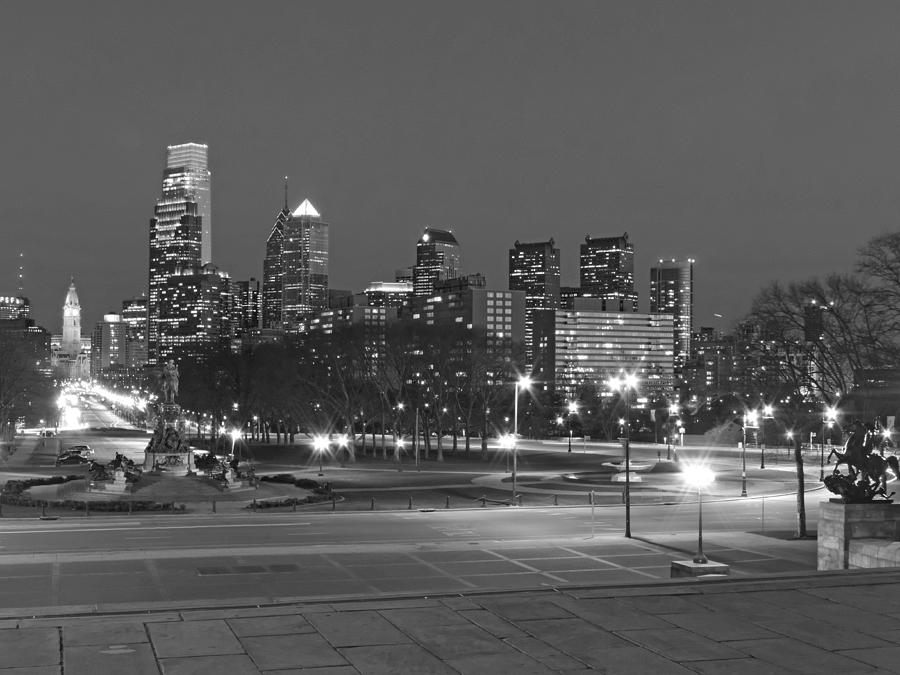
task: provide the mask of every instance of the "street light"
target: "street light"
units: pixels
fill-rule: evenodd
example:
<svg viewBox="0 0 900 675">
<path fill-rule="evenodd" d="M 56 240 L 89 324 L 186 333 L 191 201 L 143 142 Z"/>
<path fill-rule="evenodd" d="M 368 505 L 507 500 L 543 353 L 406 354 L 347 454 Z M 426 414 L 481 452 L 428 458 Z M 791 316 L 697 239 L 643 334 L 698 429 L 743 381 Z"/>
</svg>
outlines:
<svg viewBox="0 0 900 675">
<path fill-rule="evenodd" d="M 824 481 L 824 455 L 825 433 L 826 424 L 829 430 L 835 422 L 837 418 L 838 411 L 834 406 L 830 406 L 824 410 L 821 433 L 822 435 L 820 446 L 820 481 Z"/>
<path fill-rule="evenodd" d="M 567 418 L 568 436 L 568 452 L 571 453 L 572 451 L 572 437 L 573 433 L 571 425 L 571 416 L 578 414 L 578 403 L 575 401 L 570 401 L 568 404 L 568 414 Z"/>
<path fill-rule="evenodd" d="M 670 420 L 667 420 L 666 431 L 667 453 L 667 460 L 671 460 L 671 445 L 670 428 Z M 669 418 L 673 417 L 673 416 L 677 417 L 679 413 L 679 407 L 676 403 L 669 406 Z M 675 429 L 672 429 L 673 434 Z"/>
<path fill-rule="evenodd" d="M 686 483 L 692 487 L 696 487 L 698 494 L 698 548 L 697 553 L 692 561 L 697 564 L 707 564 L 708 560 L 703 551 L 702 526 L 702 489 L 714 481 L 715 475 L 708 467 L 701 465 L 693 465 L 684 467 L 683 475 Z"/>
<path fill-rule="evenodd" d="M 313 445 L 315 453 L 318 455 L 319 463 L 319 477 L 324 475 L 323 470 L 322 459 L 323 455 L 327 450 L 329 446 L 329 440 L 327 436 L 323 434 L 316 434 L 313 439 Z"/>
<path fill-rule="evenodd" d="M 625 510 L 625 538 L 631 538 L 630 468 L 630 390 L 636 388 L 638 381 L 634 374 L 627 374 L 623 372 L 622 376 L 610 378 L 607 383 L 610 389 L 621 391 L 625 399 L 625 416 L 624 420 L 625 438 Z"/>
<path fill-rule="evenodd" d="M 532 380 L 527 376 L 520 376 L 515 383 L 514 410 L 514 417 L 512 441 L 512 455 L 513 459 L 512 474 L 512 505 L 517 504 L 517 444 L 518 416 L 518 399 L 520 389 L 527 389 L 532 385 Z"/>
<path fill-rule="evenodd" d="M 742 480 L 741 497 L 747 497 L 746 458 L 747 428 L 758 428 L 758 414 L 754 411 L 745 412 L 742 430 L 742 445 L 741 449 L 742 467 Z"/>
<path fill-rule="evenodd" d="M 349 452 L 348 448 L 349 444 L 349 439 L 347 433 L 343 433 L 337 436 L 337 441 L 338 447 L 347 451 L 349 456 Z"/>
<path fill-rule="evenodd" d="M 235 455 L 235 446 L 237 441 L 241 436 L 241 431 L 238 429 L 232 429 L 230 434 L 232 441 L 232 457 L 236 456 Z"/>
<path fill-rule="evenodd" d="M 760 432 L 761 440 L 760 444 L 761 452 L 761 458 L 760 469 L 765 469 L 765 419 L 774 419 L 774 409 L 772 405 L 766 405 L 763 407 L 762 420 L 760 423 Z"/>
</svg>

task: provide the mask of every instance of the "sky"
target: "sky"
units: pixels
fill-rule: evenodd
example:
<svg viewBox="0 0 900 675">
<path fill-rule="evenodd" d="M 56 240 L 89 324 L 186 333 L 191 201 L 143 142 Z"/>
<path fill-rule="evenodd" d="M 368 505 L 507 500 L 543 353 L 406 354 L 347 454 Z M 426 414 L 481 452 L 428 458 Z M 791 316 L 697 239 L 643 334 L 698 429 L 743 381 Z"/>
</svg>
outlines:
<svg viewBox="0 0 900 675">
<path fill-rule="evenodd" d="M 0 295 L 17 293 L 18 253 L 24 253 L 24 289 L 38 324 L 58 333 L 69 279 L 74 275 L 83 310 L 82 331 L 147 287 L 149 220 L 160 192 L 166 145 L 191 141 L 209 144 L 212 191 L 213 261 L 235 279 L 261 278 L 265 240 L 283 203 L 283 175 L 288 175 L 291 208 L 308 198 L 330 224 L 330 286 L 357 291 L 414 263 L 415 243 L 425 226 L 452 229 L 460 243 L 463 272 L 485 274 L 489 287 L 507 288 L 507 250 L 515 242 L 554 240 L 561 251 L 563 284 L 578 285 L 578 247 L 585 237 L 627 234 L 635 247 L 635 271 L 641 311 L 648 311 L 649 268 L 658 258 L 695 258 L 695 325 L 726 327 L 748 311 L 754 295 L 769 282 L 799 280 L 853 269 L 856 249 L 876 235 L 897 230 L 900 90 L 900 3 L 886 2 L 529 1 L 400 1 L 130 2 L 23 1 L 6 3 L 0 25 Z"/>
</svg>

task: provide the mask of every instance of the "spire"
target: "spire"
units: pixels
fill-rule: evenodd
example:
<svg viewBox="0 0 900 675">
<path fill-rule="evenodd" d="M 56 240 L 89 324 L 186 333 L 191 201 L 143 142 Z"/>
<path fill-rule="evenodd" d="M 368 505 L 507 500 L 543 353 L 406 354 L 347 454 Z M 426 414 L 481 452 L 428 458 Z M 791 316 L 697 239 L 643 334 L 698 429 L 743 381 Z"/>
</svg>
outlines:
<svg viewBox="0 0 900 675">
<path fill-rule="evenodd" d="M 24 253 L 20 251 L 19 256 L 18 279 L 18 295 L 21 296 L 24 294 Z"/>
<path fill-rule="evenodd" d="M 72 276 L 70 282 L 70 286 L 67 293 L 65 304 L 68 307 L 73 307 L 71 308 L 79 307 L 80 309 L 80 305 L 74 280 L 74 276 Z"/>
<path fill-rule="evenodd" d="M 319 218 L 320 214 L 311 203 L 308 199 L 305 199 L 301 205 L 292 213 L 292 217 L 301 217 L 306 216 L 314 218 Z"/>
<path fill-rule="evenodd" d="M 288 200 L 288 177 L 286 174 L 284 177 L 284 210 L 285 212 L 289 211 Z"/>
</svg>

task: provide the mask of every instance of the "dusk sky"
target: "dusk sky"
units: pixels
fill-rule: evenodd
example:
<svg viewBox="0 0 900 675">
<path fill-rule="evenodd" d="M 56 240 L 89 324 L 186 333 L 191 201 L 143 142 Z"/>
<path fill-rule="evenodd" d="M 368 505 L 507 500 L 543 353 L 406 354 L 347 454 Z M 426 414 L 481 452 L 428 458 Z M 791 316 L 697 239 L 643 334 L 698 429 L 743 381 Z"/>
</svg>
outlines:
<svg viewBox="0 0 900 675">
<path fill-rule="evenodd" d="M 0 124 L 4 139 L 0 162 L 0 294 L 15 294 L 19 251 L 25 254 L 25 290 L 38 323 L 58 333 L 69 277 L 75 276 L 83 310 L 83 330 L 147 287 L 148 223 L 160 192 L 166 145 L 194 141 L 210 145 L 214 262 L 236 279 L 261 278 L 265 240 L 283 200 L 282 176 L 289 175 L 291 208 L 308 197 L 330 224 L 330 286 L 357 291 L 373 280 L 393 280 L 394 269 L 413 264 L 415 241 L 425 226 L 453 229 L 461 245 L 463 272 L 484 272 L 490 287 L 507 288 L 507 249 L 516 241 L 555 240 L 562 252 L 563 284 L 578 284 L 578 246 L 586 237 L 628 234 L 635 247 L 640 310 L 647 311 L 649 267 L 660 257 L 695 257 L 696 325 L 727 326 L 746 312 L 755 293 L 769 281 L 801 279 L 853 268 L 856 249 L 873 236 L 896 229 L 900 203 L 900 2 L 493 2 L 361 1 L 316 2 L 6 2 L 0 24 Z"/>
</svg>

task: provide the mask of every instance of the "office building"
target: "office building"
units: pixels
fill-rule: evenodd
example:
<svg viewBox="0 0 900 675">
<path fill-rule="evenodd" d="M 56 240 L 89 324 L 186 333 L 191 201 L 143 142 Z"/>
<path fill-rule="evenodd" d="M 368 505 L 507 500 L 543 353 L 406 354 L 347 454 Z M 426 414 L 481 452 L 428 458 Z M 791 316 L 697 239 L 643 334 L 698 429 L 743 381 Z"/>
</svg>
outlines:
<svg viewBox="0 0 900 675">
<path fill-rule="evenodd" d="M 147 299 L 146 294 L 138 297 L 131 298 L 123 301 L 122 306 L 121 316 L 124 327 L 125 354 L 124 361 L 125 365 L 130 368 L 140 368 L 147 364 Z"/>
<path fill-rule="evenodd" d="M 282 321 L 283 264 L 282 263 L 284 236 L 284 224 L 291 216 L 291 212 L 288 206 L 287 182 L 285 179 L 285 187 L 284 206 L 277 214 L 272 228 L 266 242 L 266 249 L 263 267 L 262 302 L 262 328 L 267 329 L 281 329 Z"/>
<path fill-rule="evenodd" d="M 666 260 L 660 259 L 657 265 L 650 269 L 650 313 L 667 314 L 674 316 L 674 344 L 675 356 L 674 360 L 676 374 L 680 374 L 691 355 L 691 338 L 693 329 L 694 281 L 693 259 L 676 259 Z"/>
<path fill-rule="evenodd" d="M 328 281 L 329 227 L 308 199 L 293 211 L 283 225 L 282 263 L 282 295 L 281 322 L 284 329 L 291 332 L 298 331 L 313 314 L 328 308 Z"/>
<path fill-rule="evenodd" d="M 104 315 L 102 320 L 97 323 L 92 333 L 91 358 L 91 373 L 93 377 L 100 378 L 105 370 L 118 366 L 124 368 L 126 357 L 125 339 L 126 333 L 126 327 L 120 314 L 110 313 Z"/>
<path fill-rule="evenodd" d="M 261 301 L 260 284 L 258 280 L 252 277 L 247 281 L 233 281 L 232 286 L 232 293 L 234 305 L 234 314 L 233 318 L 235 337 L 240 337 L 252 330 L 260 327 L 260 315 Z"/>
<path fill-rule="evenodd" d="M 524 243 L 516 241 L 513 248 L 509 249 L 509 290 L 525 292 L 525 324 L 524 333 L 526 368 L 539 379 L 543 379 L 542 374 L 548 372 L 552 359 L 547 349 L 554 325 L 555 311 L 560 308 L 560 252 L 552 239 L 546 242 Z"/>
<path fill-rule="evenodd" d="M 634 246 L 628 240 L 628 233 L 620 236 L 596 238 L 588 236 L 580 247 L 580 286 L 583 297 L 603 300 L 606 311 L 638 311 L 638 301 L 634 281 Z"/>
<path fill-rule="evenodd" d="M 371 282 L 365 290 L 365 294 L 368 306 L 381 307 L 394 307 L 402 310 L 409 307 L 413 296 L 413 284 L 410 282 L 379 282 Z"/>
<path fill-rule="evenodd" d="M 639 383 L 638 400 L 660 395 L 670 401 L 674 389 L 673 320 L 670 315 L 604 311 L 598 299 L 575 299 L 574 309 L 556 311 L 555 346 L 555 383 L 557 393 L 569 399 L 577 397 L 579 389 L 586 384 L 602 386 L 610 377 L 617 376 L 623 370 L 637 376 Z"/>
<path fill-rule="evenodd" d="M 171 358 L 186 357 L 196 357 L 211 348 L 228 348 L 233 334 L 233 301 L 231 293 L 232 286 L 229 276 L 213 265 L 209 264 L 198 268 L 184 268 L 168 278 L 163 296 L 159 318 L 158 359 L 161 364 Z"/>
<path fill-rule="evenodd" d="M 452 232 L 435 228 L 426 228 L 417 242 L 416 249 L 416 261 L 413 271 L 414 296 L 419 297 L 432 295 L 437 282 L 458 277 L 461 273 L 459 245 Z"/>
<path fill-rule="evenodd" d="M 0 320 L 13 320 L 30 318 L 30 303 L 27 297 L 19 295 L 17 296 L 0 296 Z"/>
<path fill-rule="evenodd" d="M 177 180 L 183 186 L 186 196 L 197 203 L 197 213 L 201 220 L 201 242 L 200 265 L 212 262 L 211 174 L 208 168 L 208 145 L 190 142 L 182 144 L 168 146 L 166 167 L 173 171 L 173 176 L 178 176 Z"/>
<path fill-rule="evenodd" d="M 166 303 L 171 304 L 172 300 L 165 297 L 169 278 L 184 269 L 195 269 L 201 267 L 202 229 L 202 219 L 196 180 L 196 171 L 185 166 L 167 166 L 163 173 L 162 191 L 149 224 L 149 271 L 147 312 L 148 320 L 147 333 L 148 363 L 155 365 L 160 363 L 159 335 L 162 307 Z M 171 157 L 181 157 L 176 153 Z M 176 149 L 182 146 L 169 146 Z"/>
</svg>

